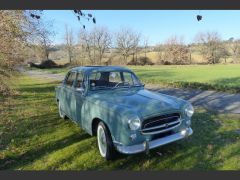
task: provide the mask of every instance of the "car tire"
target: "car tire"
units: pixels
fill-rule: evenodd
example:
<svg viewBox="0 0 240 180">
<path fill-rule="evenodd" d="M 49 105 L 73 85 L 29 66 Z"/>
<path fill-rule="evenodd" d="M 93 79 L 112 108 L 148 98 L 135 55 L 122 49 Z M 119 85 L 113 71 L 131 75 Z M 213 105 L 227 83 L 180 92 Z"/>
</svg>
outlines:
<svg viewBox="0 0 240 180">
<path fill-rule="evenodd" d="M 59 115 L 62 119 L 67 119 L 67 118 L 63 111 L 62 112 L 62 107 L 60 101 L 58 101 L 58 105 Z"/>
<path fill-rule="evenodd" d="M 110 132 L 106 126 L 103 122 L 99 122 L 97 128 L 97 142 L 99 150 L 100 153 L 102 157 L 103 157 L 107 160 L 113 160 L 116 156 L 116 151 L 114 146 L 113 143 Z"/>
</svg>

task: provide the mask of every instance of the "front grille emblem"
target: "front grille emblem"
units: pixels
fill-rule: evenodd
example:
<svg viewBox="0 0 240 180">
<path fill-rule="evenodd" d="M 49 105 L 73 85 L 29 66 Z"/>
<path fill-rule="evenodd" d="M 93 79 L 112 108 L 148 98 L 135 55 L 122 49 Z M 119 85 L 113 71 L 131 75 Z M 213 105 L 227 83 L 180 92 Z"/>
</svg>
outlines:
<svg viewBox="0 0 240 180">
<path fill-rule="evenodd" d="M 166 122 L 165 127 L 168 128 L 169 124 L 167 123 Z"/>
</svg>

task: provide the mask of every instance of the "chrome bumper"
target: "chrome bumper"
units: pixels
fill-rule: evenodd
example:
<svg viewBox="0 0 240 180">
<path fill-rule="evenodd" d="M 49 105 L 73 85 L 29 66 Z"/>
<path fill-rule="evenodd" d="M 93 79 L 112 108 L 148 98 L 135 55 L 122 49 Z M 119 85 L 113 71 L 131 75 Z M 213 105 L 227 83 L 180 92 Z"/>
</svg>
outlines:
<svg viewBox="0 0 240 180">
<path fill-rule="evenodd" d="M 194 131 L 190 128 L 188 128 L 178 133 L 173 134 L 165 137 L 164 138 L 160 138 L 152 141 L 145 141 L 141 144 L 134 145 L 130 146 L 125 146 L 118 143 L 116 145 L 117 150 L 121 153 L 126 154 L 133 154 L 143 152 L 148 152 L 149 149 L 151 149 L 167 144 L 184 138 L 191 135 L 193 132 Z"/>
</svg>

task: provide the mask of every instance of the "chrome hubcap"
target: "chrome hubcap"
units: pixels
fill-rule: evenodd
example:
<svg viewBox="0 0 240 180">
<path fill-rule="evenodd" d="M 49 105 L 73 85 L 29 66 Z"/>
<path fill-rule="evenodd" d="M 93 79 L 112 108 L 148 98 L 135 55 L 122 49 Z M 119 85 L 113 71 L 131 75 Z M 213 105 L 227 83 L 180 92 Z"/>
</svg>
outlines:
<svg viewBox="0 0 240 180">
<path fill-rule="evenodd" d="M 102 126 L 98 126 L 97 133 L 98 145 L 101 156 L 105 157 L 106 155 L 107 146 L 106 137 L 104 130 Z"/>
</svg>

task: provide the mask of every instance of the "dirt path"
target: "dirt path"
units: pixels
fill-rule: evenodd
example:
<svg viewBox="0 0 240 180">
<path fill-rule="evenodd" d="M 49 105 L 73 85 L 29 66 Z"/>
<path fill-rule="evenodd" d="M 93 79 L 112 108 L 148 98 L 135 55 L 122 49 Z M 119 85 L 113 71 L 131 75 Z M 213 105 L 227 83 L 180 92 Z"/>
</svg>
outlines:
<svg viewBox="0 0 240 180">
<path fill-rule="evenodd" d="M 223 113 L 229 113 L 240 114 L 240 94 L 233 94 L 221 92 L 213 91 L 205 91 L 193 89 L 189 89 L 167 88 L 162 88 L 162 87 L 146 85 L 146 88 L 157 92 L 161 93 L 178 97 L 187 100 L 192 103 L 195 107 L 202 107 L 208 110 L 212 110 Z M 46 73 L 38 71 L 24 71 L 24 73 L 30 76 L 56 80 L 58 81 L 62 81 L 64 77 L 64 75 Z"/>
<path fill-rule="evenodd" d="M 57 81 L 62 81 L 64 79 L 64 75 L 58 74 L 54 74 L 37 71 L 31 70 L 29 71 L 24 71 L 24 73 L 30 76 L 43 78 L 56 80 Z"/>
<path fill-rule="evenodd" d="M 240 94 L 232 94 L 223 92 L 211 91 L 206 91 L 194 89 L 189 89 L 169 88 L 149 87 L 146 86 L 146 88 L 150 89 L 157 92 L 174 96 L 187 100 L 193 104 L 195 106 L 202 107 L 208 110 L 212 110 L 217 111 L 223 113 L 229 113 L 240 114 Z"/>
</svg>

